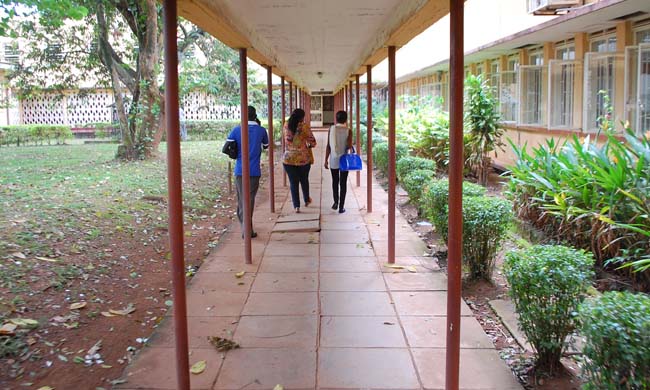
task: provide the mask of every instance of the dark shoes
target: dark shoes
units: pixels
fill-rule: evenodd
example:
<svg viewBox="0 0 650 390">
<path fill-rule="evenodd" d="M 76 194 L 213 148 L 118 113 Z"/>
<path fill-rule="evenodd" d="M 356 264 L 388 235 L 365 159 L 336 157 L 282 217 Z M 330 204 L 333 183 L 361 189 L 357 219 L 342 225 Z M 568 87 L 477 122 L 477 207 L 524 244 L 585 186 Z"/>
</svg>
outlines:
<svg viewBox="0 0 650 390">
<path fill-rule="evenodd" d="M 256 232 L 252 232 L 251 237 L 252 238 L 253 238 L 257 237 L 257 233 Z M 244 234 L 242 233 L 241 237 L 242 239 L 244 238 Z"/>
<path fill-rule="evenodd" d="M 345 213 L 346 210 L 344 208 L 340 208 L 338 212 L 341 213 Z"/>
<path fill-rule="evenodd" d="M 338 209 L 338 202 L 336 202 L 332 205 L 332 209 L 334 210 Z"/>
<path fill-rule="evenodd" d="M 312 198 L 310 196 L 305 202 L 305 207 L 309 206 L 312 202 Z"/>
</svg>

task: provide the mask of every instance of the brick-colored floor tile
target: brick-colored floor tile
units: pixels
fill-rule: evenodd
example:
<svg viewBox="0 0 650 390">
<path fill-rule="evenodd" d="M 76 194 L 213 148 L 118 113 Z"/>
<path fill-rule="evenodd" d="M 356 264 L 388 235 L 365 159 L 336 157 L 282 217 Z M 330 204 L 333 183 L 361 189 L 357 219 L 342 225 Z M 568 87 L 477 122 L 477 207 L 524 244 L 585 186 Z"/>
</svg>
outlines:
<svg viewBox="0 0 650 390">
<path fill-rule="evenodd" d="M 211 336 L 217 336 L 232 339 L 234 331 L 238 321 L 238 317 L 190 317 L 187 319 L 188 327 L 189 348 L 213 348 L 207 338 Z M 175 339 L 173 318 L 168 317 L 156 332 L 152 338 L 150 338 L 149 343 L 158 347 L 175 347 Z"/>
<path fill-rule="evenodd" d="M 237 390 L 242 389 L 273 389 L 278 383 L 287 389 L 315 389 L 316 365 L 316 353 L 312 350 L 280 349 L 244 349 L 229 351 L 224 362 L 223 367 L 214 388 L 219 389 Z"/>
<path fill-rule="evenodd" d="M 316 348 L 318 320 L 317 316 L 242 316 L 239 322 L 234 338 L 243 348 L 291 348 L 312 349 Z"/>
<path fill-rule="evenodd" d="M 434 291 L 438 290 L 447 291 L 447 278 L 442 272 L 432 273 L 415 273 L 407 272 L 405 273 L 386 273 L 384 277 L 388 286 L 391 291 Z"/>
<path fill-rule="evenodd" d="M 415 239 L 406 241 L 395 241 L 395 253 L 396 257 L 409 256 L 422 256 L 430 251 L 428 249 L 424 242 L 415 236 Z M 381 241 L 374 239 L 373 244 L 374 250 L 377 256 L 386 256 L 388 252 L 388 241 Z"/>
<path fill-rule="evenodd" d="M 367 243 L 370 239 L 368 232 L 364 229 L 362 230 L 356 231 L 352 234 L 345 230 L 325 230 L 321 231 L 320 236 L 320 243 L 351 243 L 355 244 L 360 243 Z"/>
<path fill-rule="evenodd" d="M 387 348 L 394 347 L 398 348 L 407 347 L 397 318 L 393 316 L 377 317 L 373 316 L 355 317 L 330 317 L 326 316 L 321 318 L 321 341 L 320 345 L 323 347 L 347 347 L 376 348 L 380 347 Z"/>
<path fill-rule="evenodd" d="M 257 271 L 261 258 L 253 259 L 253 264 L 245 264 L 243 252 L 240 256 L 232 256 L 228 257 L 218 256 L 209 256 L 207 260 L 202 265 L 200 269 L 203 272 L 241 272 L 239 271 L 253 272 Z"/>
<path fill-rule="evenodd" d="M 270 242 L 265 251 L 265 256 L 294 256 L 303 257 L 305 256 L 310 257 L 317 258 L 319 254 L 319 245 L 314 243 L 315 244 L 310 244 L 306 243 L 302 244 L 288 244 L 280 242 Z"/>
<path fill-rule="evenodd" d="M 187 313 L 188 317 L 199 317 L 238 316 L 240 313 L 246 301 L 247 293 L 234 293 L 209 291 L 187 291 L 186 295 L 187 303 Z M 165 315 L 169 316 L 173 315 L 173 310 L 169 310 Z"/>
<path fill-rule="evenodd" d="M 446 344 L 446 317 L 418 316 L 402 316 L 401 320 L 410 347 L 417 348 L 445 348 Z M 461 317 L 461 331 L 460 342 L 461 348 L 494 348 L 493 344 L 484 331 L 478 322 L 473 316 Z"/>
<path fill-rule="evenodd" d="M 259 270 L 262 273 L 286 272 L 307 273 L 313 273 L 318 272 L 318 268 L 319 266 L 317 258 L 301 257 L 269 257 L 265 256 Z"/>
<path fill-rule="evenodd" d="M 386 291 L 386 287 L 381 273 L 375 272 L 366 273 L 322 273 L 320 276 L 320 290 L 325 292 L 330 291 Z"/>
<path fill-rule="evenodd" d="M 316 273 L 259 273 L 256 278 L 251 291 L 256 293 L 265 292 L 305 292 L 316 291 L 318 286 L 317 275 Z"/>
<path fill-rule="evenodd" d="M 244 309 L 243 315 L 312 315 L 317 313 L 318 308 L 317 293 L 313 292 L 299 292 L 297 293 L 251 293 Z"/>
<path fill-rule="evenodd" d="M 296 232 L 292 233 L 272 233 L 270 238 L 270 242 L 276 242 L 288 244 L 299 243 L 318 243 L 320 239 L 318 232 Z"/>
<path fill-rule="evenodd" d="M 123 377 L 127 382 L 116 387 L 118 389 L 176 389 L 176 369 L 175 348 L 156 348 L 150 347 L 142 350 L 138 355 L 133 363 L 127 368 L 126 373 Z M 211 389 L 222 362 L 221 354 L 213 348 L 209 349 L 196 349 L 190 351 L 190 366 L 199 361 L 205 360 L 207 364 L 205 371 L 201 374 L 197 375 L 191 375 L 191 389 Z"/>
<path fill-rule="evenodd" d="M 364 235 L 366 232 L 366 226 L 364 223 L 346 222 L 324 221 L 321 224 L 321 230 L 341 230 L 350 231 L 350 234 L 356 234 L 352 232 L 358 231 L 362 231 Z"/>
<path fill-rule="evenodd" d="M 322 243 L 320 250 L 320 255 L 326 257 L 374 257 L 375 255 L 371 245 L 362 243 L 353 244 L 347 243 L 349 244 L 332 244 Z"/>
<path fill-rule="evenodd" d="M 464 389 L 499 390 L 521 390 L 522 388 L 512 373 L 499 357 L 495 350 L 487 349 L 460 349 L 460 363 L 459 388 Z M 414 349 L 413 353 L 418 371 L 425 389 L 445 389 L 445 349 Z"/>
<path fill-rule="evenodd" d="M 329 316 L 390 316 L 395 314 L 393 306 L 390 302 L 388 294 L 384 292 L 321 292 L 321 305 L 322 315 Z"/>
<path fill-rule="evenodd" d="M 408 315 L 415 316 L 419 315 L 442 316 L 446 316 L 446 305 L 447 295 L 446 291 L 421 291 L 417 292 L 393 292 L 392 294 L 395 304 L 397 312 L 401 315 Z M 461 315 L 470 315 L 472 314 L 468 306 L 463 302 L 461 302 Z"/>
<path fill-rule="evenodd" d="M 318 381 L 320 388 L 359 389 L 410 389 L 419 387 L 414 367 L 407 349 L 382 349 L 340 348 L 321 348 L 319 360 Z"/>
<path fill-rule="evenodd" d="M 234 292 L 247 293 L 250 289 L 255 279 L 255 273 L 247 273 L 238 278 L 235 272 L 200 272 L 195 275 L 190 282 L 187 287 L 191 291 Z"/>
<path fill-rule="evenodd" d="M 347 258 L 333 257 L 321 257 L 320 268 L 320 273 L 328 273 L 332 272 L 336 273 L 353 272 L 381 272 L 376 258 L 369 257 L 353 258 L 345 257 Z"/>
</svg>

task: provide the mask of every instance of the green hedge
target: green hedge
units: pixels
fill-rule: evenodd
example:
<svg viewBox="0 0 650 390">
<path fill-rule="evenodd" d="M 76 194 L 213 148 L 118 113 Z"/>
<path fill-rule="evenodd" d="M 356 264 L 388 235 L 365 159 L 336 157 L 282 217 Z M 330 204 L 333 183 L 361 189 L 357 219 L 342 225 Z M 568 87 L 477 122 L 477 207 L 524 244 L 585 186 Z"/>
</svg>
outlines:
<svg viewBox="0 0 650 390">
<path fill-rule="evenodd" d="M 576 327 L 576 313 L 593 276 L 593 257 L 590 253 L 559 245 L 537 245 L 526 249 L 507 253 L 504 265 L 504 272 L 510 286 L 509 294 L 513 299 L 519 318 L 519 325 L 537 352 L 537 367 L 543 371 L 552 373 L 560 367 L 560 360 L 567 336 Z"/>
<path fill-rule="evenodd" d="M 66 140 L 74 137 L 69 126 L 55 125 L 15 125 L 11 126 L 0 126 L 0 145 L 7 145 L 14 144 L 17 146 L 32 144 L 37 145 L 41 145 L 45 143 L 50 144 L 55 141 L 58 144 L 62 144 Z"/>
<path fill-rule="evenodd" d="M 436 171 L 436 165 L 435 161 L 425 158 L 410 156 L 404 156 L 398 160 L 396 164 L 396 169 L 397 177 L 401 182 L 407 174 L 416 170 L 421 169 Z"/>
<path fill-rule="evenodd" d="M 400 181 L 401 185 L 407 192 L 412 203 L 418 207 L 418 211 L 422 209 L 420 200 L 423 192 L 427 189 L 429 184 L 435 179 L 435 171 L 431 169 L 416 169 L 408 172 Z M 400 162 L 405 160 L 403 157 Z"/>
<path fill-rule="evenodd" d="M 593 300 L 585 301 L 579 310 L 581 322 L 581 334 L 587 338 L 583 351 L 586 356 L 584 370 L 587 381 L 586 389 L 647 389 L 650 384 L 650 298 L 647 294 L 623 292 L 606 292 L 599 298 Z"/>
<path fill-rule="evenodd" d="M 425 215 L 432 223 L 445 242 L 448 240 L 448 223 L 447 216 L 448 212 L 449 184 L 448 179 L 434 180 L 423 193 L 421 201 L 423 210 Z M 463 198 L 481 196 L 485 195 L 486 189 L 479 185 L 468 182 L 463 182 Z"/>
<path fill-rule="evenodd" d="M 239 120 L 215 120 L 211 121 L 185 121 L 188 139 L 194 141 L 207 141 L 224 140 L 233 128 L 241 123 Z M 281 120 L 274 120 L 274 140 L 279 141 L 281 134 Z M 261 125 L 266 128 L 268 127 L 268 120 L 260 118 Z M 166 134 L 163 134 L 163 141 L 166 137 Z"/>
<path fill-rule="evenodd" d="M 384 142 L 377 144 L 373 145 L 373 161 L 376 167 L 385 174 L 389 173 L 388 172 L 388 142 Z M 408 145 L 397 142 L 396 145 L 396 161 L 398 161 L 403 157 L 408 155 Z"/>
</svg>

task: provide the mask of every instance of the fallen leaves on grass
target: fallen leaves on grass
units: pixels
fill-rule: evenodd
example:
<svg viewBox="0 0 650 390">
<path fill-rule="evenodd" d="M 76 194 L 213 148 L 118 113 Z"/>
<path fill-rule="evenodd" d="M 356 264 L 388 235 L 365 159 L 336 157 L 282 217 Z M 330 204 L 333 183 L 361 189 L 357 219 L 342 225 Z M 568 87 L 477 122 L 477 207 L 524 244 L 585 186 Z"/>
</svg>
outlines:
<svg viewBox="0 0 650 390">
<path fill-rule="evenodd" d="M 26 328 L 33 328 L 38 327 L 39 323 L 38 321 L 32 319 L 22 318 L 14 318 L 9 320 L 9 322 L 19 327 Z"/>
<path fill-rule="evenodd" d="M 12 335 L 14 334 L 16 329 L 17 329 L 17 325 L 16 325 L 12 323 L 7 323 L 1 326 L 0 329 L 0 335 Z"/>
<path fill-rule="evenodd" d="M 216 336 L 209 336 L 208 339 L 209 341 L 218 351 L 223 352 L 230 350 L 239 348 L 239 344 L 231 340 L 224 338 Z"/>
</svg>

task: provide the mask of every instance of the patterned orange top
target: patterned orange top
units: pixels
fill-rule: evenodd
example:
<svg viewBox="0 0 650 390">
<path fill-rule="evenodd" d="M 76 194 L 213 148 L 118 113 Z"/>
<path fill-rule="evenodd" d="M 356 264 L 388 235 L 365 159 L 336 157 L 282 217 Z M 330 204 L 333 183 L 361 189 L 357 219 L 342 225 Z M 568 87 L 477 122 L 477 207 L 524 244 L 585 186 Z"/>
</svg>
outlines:
<svg viewBox="0 0 650 390">
<path fill-rule="evenodd" d="M 316 140 L 309 126 L 304 123 L 300 123 L 295 134 L 290 133 L 291 132 L 286 125 L 284 129 L 285 149 L 283 157 L 283 164 L 297 166 L 311 164 L 314 162 L 311 148 L 316 147 Z"/>
</svg>

